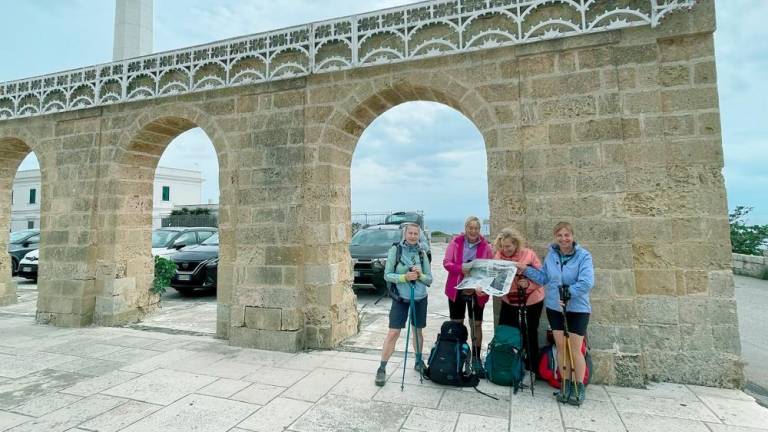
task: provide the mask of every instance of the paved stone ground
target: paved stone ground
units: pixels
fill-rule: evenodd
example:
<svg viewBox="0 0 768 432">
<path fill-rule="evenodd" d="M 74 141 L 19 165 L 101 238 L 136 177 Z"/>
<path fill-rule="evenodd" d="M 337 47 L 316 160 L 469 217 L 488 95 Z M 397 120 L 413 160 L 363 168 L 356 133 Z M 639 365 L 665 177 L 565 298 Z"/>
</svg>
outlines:
<svg viewBox="0 0 768 432">
<path fill-rule="evenodd" d="M 654 384 L 647 390 L 590 386 L 588 403 L 581 408 L 558 405 L 542 383 L 535 398 L 526 391 L 513 396 L 508 388 L 482 383 L 482 389 L 500 398 L 496 402 L 469 389 L 455 389 L 419 382 L 418 376 L 409 368 L 406 375 L 405 392 L 400 392 L 398 358 L 391 362 L 389 383 L 381 389 L 373 385 L 373 374 L 379 362 L 376 354 L 335 351 L 289 354 L 236 348 L 209 337 L 162 333 L 125 328 L 102 328 L 64 329 L 34 324 L 30 316 L 0 316 L 0 430 L 21 431 L 242 431 L 497 431 L 744 431 L 768 430 L 768 412 L 743 392 L 672 384 Z"/>
<path fill-rule="evenodd" d="M 742 354 L 746 363 L 745 372 L 747 379 L 746 391 L 757 398 L 762 405 L 768 406 L 768 353 L 768 281 L 742 276 L 734 276 L 736 285 L 736 291 L 738 314 L 742 347 Z"/>
<path fill-rule="evenodd" d="M 654 384 L 645 390 L 590 385 L 588 403 L 580 408 L 556 404 L 547 385 L 538 381 L 536 397 L 525 391 L 513 396 L 509 389 L 482 382 L 481 389 L 500 398 L 497 402 L 468 389 L 454 389 L 421 382 L 410 367 L 405 376 L 405 392 L 400 392 L 401 356 L 390 361 L 388 385 L 380 389 L 372 383 L 386 326 L 387 299 L 374 304 L 379 297 L 357 286 L 364 322 L 361 334 L 347 342 L 340 350 L 289 354 L 237 348 L 203 334 L 212 334 L 215 296 L 181 297 L 171 290 L 163 299 L 163 310 L 137 328 L 106 328 L 62 329 L 33 323 L 36 288 L 32 283 L 19 282 L 19 304 L 0 308 L 0 431 L 219 431 L 497 431 L 688 431 L 743 432 L 768 431 L 768 410 L 759 406 L 751 396 L 739 391 L 673 384 Z M 447 316 L 447 306 L 440 295 L 442 276 L 437 270 L 430 308 L 428 347 L 440 322 Z M 745 350 L 751 343 L 761 348 L 759 325 L 743 333 Z M 760 284 L 745 292 L 751 301 L 765 292 Z M 737 278 L 737 292 L 752 282 Z M 749 312 L 743 312 L 739 293 L 741 319 L 751 319 Z M 439 244 L 434 256 L 443 256 Z M 757 303 L 751 303 L 757 313 L 761 310 Z"/>
</svg>

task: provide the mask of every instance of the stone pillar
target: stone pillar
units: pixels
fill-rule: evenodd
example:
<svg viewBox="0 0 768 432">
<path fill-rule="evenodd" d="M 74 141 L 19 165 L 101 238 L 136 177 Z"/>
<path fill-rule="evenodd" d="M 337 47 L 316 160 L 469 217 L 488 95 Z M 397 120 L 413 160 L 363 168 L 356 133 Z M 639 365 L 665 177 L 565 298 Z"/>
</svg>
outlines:
<svg viewBox="0 0 768 432">
<path fill-rule="evenodd" d="M 303 238 L 304 232 L 300 215 L 305 193 L 303 186 L 302 169 L 304 161 L 304 79 L 297 79 L 276 84 L 270 93 L 243 95 L 237 98 L 235 108 L 240 116 L 238 129 L 245 132 L 231 137 L 232 145 L 238 156 L 231 172 L 237 180 L 238 190 L 233 193 L 237 206 L 233 220 L 232 238 L 225 238 L 223 242 L 231 252 L 233 268 L 220 268 L 220 278 L 232 278 L 229 338 L 232 345 L 293 352 L 304 348 L 305 324 L 305 311 L 302 306 L 307 296 L 304 285 L 304 261 L 315 245 L 307 246 Z"/>
<path fill-rule="evenodd" d="M 37 311 L 37 322 L 65 327 L 78 327 L 92 324 L 95 299 L 93 248 L 93 228 L 96 190 L 99 186 L 99 148 L 101 121 L 100 110 L 83 110 L 64 114 L 56 117 L 53 138 L 43 143 L 41 152 L 38 157 L 45 168 L 41 170 L 43 198 L 41 202 L 41 246 L 40 250 Z"/>
<path fill-rule="evenodd" d="M 667 34 L 658 34 L 646 45 L 616 49 L 635 58 L 642 52 L 647 64 L 619 66 L 623 110 L 628 121 L 641 124 L 635 150 L 627 153 L 628 187 L 624 208 L 631 221 L 638 329 L 646 375 L 650 380 L 674 381 L 726 387 L 740 387 L 743 382 L 738 327 L 731 269 L 731 258 L 725 189 L 721 172 L 723 165 L 713 39 L 713 11 L 711 2 L 705 2 L 695 8 L 696 28 L 688 28 L 690 16 L 677 16 L 665 25 Z"/>
</svg>

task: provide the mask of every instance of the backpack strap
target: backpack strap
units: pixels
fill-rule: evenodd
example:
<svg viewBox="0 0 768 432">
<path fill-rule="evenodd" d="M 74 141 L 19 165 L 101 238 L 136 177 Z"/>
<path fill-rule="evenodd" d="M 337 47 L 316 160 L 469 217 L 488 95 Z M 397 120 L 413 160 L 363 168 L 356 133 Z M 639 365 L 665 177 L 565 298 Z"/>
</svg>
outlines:
<svg viewBox="0 0 768 432">
<path fill-rule="evenodd" d="M 402 302 L 406 301 L 399 295 L 399 292 L 397 288 L 396 283 L 389 283 L 388 289 L 390 296 L 394 301 Z M 393 266 L 393 271 L 397 272 L 396 271 L 397 266 L 402 258 L 402 245 L 398 242 L 393 244 L 396 248 L 395 260 Z"/>
</svg>

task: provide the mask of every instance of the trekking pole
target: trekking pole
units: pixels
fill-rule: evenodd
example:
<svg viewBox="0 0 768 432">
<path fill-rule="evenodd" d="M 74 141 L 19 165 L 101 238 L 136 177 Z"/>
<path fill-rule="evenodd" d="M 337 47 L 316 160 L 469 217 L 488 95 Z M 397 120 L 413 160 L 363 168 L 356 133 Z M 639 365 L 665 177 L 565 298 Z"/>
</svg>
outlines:
<svg viewBox="0 0 768 432">
<path fill-rule="evenodd" d="M 525 288 L 523 288 L 518 285 L 518 296 L 522 302 L 519 311 L 519 321 L 521 330 L 524 323 L 524 333 L 526 341 L 526 357 L 528 358 L 528 362 L 530 378 L 530 385 L 532 396 L 533 398 L 535 396 L 534 391 L 535 384 L 534 363 L 536 359 L 531 359 L 531 343 L 527 319 L 527 300 L 528 296 Z M 538 344 L 538 341 L 534 342 Z"/>
<path fill-rule="evenodd" d="M 469 367 L 470 373 L 474 373 L 474 361 L 476 349 L 475 328 L 474 303 L 475 299 L 475 295 L 470 295 L 470 302 L 468 305 L 470 310 L 468 314 L 470 322 L 471 347 L 470 352 L 471 357 L 469 361 Z"/>
<path fill-rule="evenodd" d="M 408 318 L 406 323 L 407 329 L 405 344 L 405 353 L 403 365 L 403 370 L 401 382 L 401 392 L 404 391 L 404 382 L 407 365 L 408 350 L 410 331 L 411 326 L 413 323 L 412 319 L 413 315 L 414 307 L 414 285 L 411 281 L 410 290 L 410 296 L 409 311 Z"/>
<path fill-rule="evenodd" d="M 575 364 L 573 358 L 572 348 L 570 344 L 566 310 L 568 302 L 570 298 L 570 294 L 567 286 L 560 285 L 560 297 L 564 304 L 562 311 L 564 326 L 564 331 L 566 350 L 570 363 L 569 367 L 570 369 L 570 376 L 574 391 L 578 392 L 576 384 Z M 563 381 L 561 385 L 562 391 L 565 391 L 565 374 L 562 374 L 561 378 Z"/>
<path fill-rule="evenodd" d="M 470 376 L 475 372 L 474 369 L 473 363 L 475 352 L 475 337 L 474 333 L 475 325 L 474 305 L 475 299 L 475 294 L 470 295 L 470 305 L 469 303 L 470 310 L 469 314 L 470 320 L 470 333 L 471 337 L 472 347 L 470 351 L 472 357 L 469 361 Z M 477 388 L 477 385 L 473 386 L 475 391 L 483 395 L 495 400 L 500 400 L 494 396 L 484 392 Z M 479 359 L 479 352 L 478 354 L 478 361 Z"/>
</svg>

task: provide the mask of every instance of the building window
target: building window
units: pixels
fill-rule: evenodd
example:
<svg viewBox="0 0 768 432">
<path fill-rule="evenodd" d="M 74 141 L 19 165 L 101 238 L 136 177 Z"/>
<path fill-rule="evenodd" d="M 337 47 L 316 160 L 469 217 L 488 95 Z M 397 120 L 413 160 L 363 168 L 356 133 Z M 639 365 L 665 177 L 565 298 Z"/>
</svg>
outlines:
<svg viewBox="0 0 768 432">
<path fill-rule="evenodd" d="M 29 192 L 29 204 L 35 204 L 36 202 L 36 190 L 35 188 L 31 188 Z"/>
<path fill-rule="evenodd" d="M 27 223 L 27 229 L 34 229 L 35 227 L 35 221 L 33 220 L 28 220 Z"/>
<path fill-rule="evenodd" d="M 166 201 L 166 202 L 170 201 L 170 187 L 168 186 L 163 186 L 162 189 L 162 201 Z"/>
</svg>

